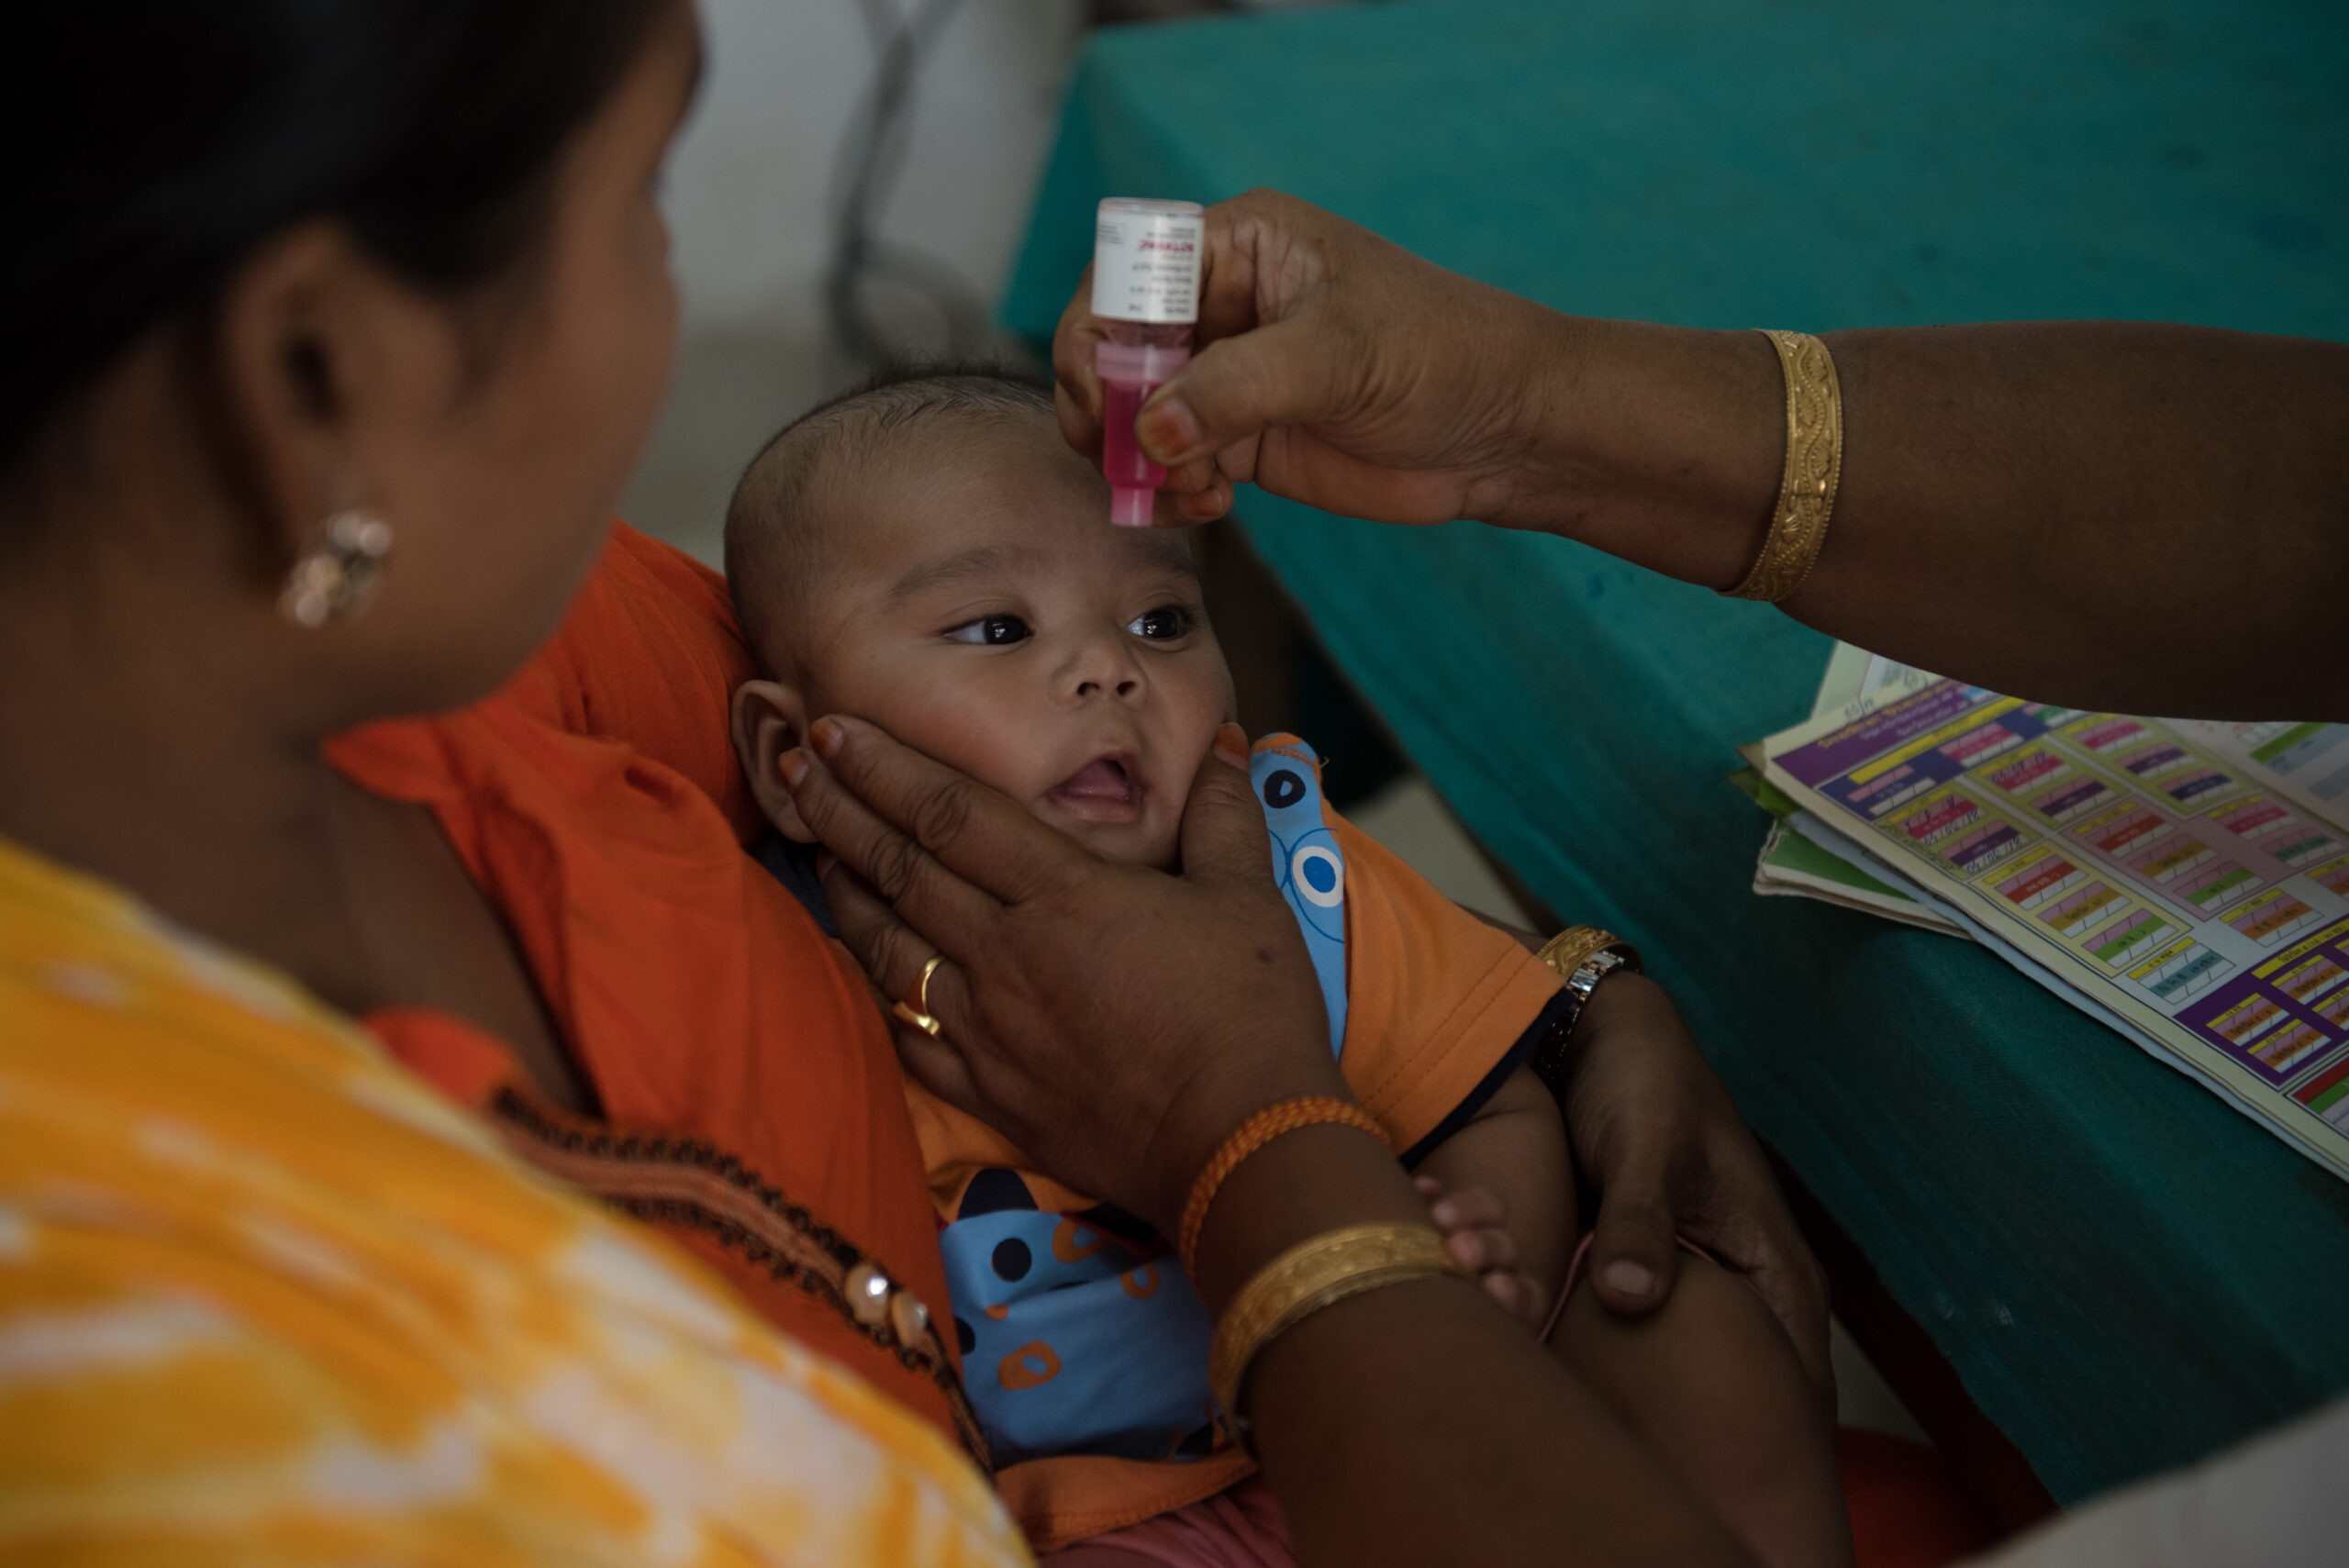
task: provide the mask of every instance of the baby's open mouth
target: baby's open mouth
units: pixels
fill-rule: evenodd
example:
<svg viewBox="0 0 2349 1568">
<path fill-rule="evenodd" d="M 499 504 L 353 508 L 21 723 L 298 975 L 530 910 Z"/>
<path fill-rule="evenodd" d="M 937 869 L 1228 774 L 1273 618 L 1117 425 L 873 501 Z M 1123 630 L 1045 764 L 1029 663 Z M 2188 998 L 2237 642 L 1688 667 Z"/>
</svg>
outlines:
<svg viewBox="0 0 2349 1568">
<path fill-rule="evenodd" d="M 1110 754 L 1093 761 L 1050 791 L 1052 799 L 1065 810 L 1086 820 L 1108 822 L 1130 821 L 1139 817 L 1144 787 L 1136 776 L 1131 758 Z"/>
</svg>

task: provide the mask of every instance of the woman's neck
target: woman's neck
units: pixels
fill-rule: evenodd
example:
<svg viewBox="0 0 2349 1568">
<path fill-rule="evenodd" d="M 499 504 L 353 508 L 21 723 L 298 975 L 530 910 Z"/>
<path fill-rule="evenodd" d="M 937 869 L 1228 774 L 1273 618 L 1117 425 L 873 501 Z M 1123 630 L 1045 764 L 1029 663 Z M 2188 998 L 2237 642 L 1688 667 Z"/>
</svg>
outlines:
<svg viewBox="0 0 2349 1568">
<path fill-rule="evenodd" d="M 236 690 L 217 649 L 171 635 L 165 605 L 126 615 L 120 595 L 22 590 L 0 584 L 0 831 L 38 852 L 117 884 L 179 923 L 284 968 L 330 997 L 349 990 L 357 964 L 340 881 L 340 781 L 320 759 L 316 738 L 273 732 L 253 715 L 254 691 Z"/>
</svg>

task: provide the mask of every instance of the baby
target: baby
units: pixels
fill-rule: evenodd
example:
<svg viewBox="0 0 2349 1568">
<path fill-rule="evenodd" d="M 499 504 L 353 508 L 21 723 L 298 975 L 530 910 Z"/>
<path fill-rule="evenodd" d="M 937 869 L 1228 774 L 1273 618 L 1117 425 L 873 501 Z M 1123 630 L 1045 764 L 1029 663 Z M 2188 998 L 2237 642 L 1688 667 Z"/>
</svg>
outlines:
<svg viewBox="0 0 2349 1568">
<path fill-rule="evenodd" d="M 725 562 L 740 623 L 764 674 L 734 694 L 732 739 L 774 829 L 761 857 L 825 920 L 807 831 L 778 778 L 777 759 L 825 712 L 855 714 L 1008 795 L 1105 857 L 1171 869 L 1188 783 L 1236 702 L 1183 534 L 1108 527 L 1106 482 L 1062 439 L 1048 390 L 992 372 L 888 376 L 812 411 L 777 435 L 749 465 L 728 512 Z M 1212 1324 L 1162 1240 L 1133 1217 L 1052 1182 L 991 1129 L 910 1085 L 907 1091 L 936 1204 L 964 1382 L 1007 1499 L 1039 1549 L 1186 1562 L 1286 1561 L 1278 1518 L 1214 1408 L 1205 1373 Z M 1515 935 L 1457 908 L 1323 804 L 1314 753 L 1286 735 L 1257 743 L 1252 773 L 1267 814 L 1272 866 L 1313 953 L 1330 1018 L 1330 1044 L 1356 1096 L 1462 1231 L 1498 1300 L 1543 1325 L 1573 1251 L 1576 1216 L 1567 1141 L 1554 1099 L 1526 1062 L 1569 1012 L 1559 981 Z M 1723 1420 L 1776 1444 L 1781 1426 L 1826 1440 L 1786 1338 L 1755 1297 L 1692 1259 L 1663 1329 L 1707 1340 L 1657 1386 L 1626 1391 L 1624 1418 L 1768 1561 L 1818 1561 L 1815 1543 L 1842 1541 L 1840 1496 L 1745 1496 L 1771 1462 L 1721 1462 Z M 1641 1332 L 1611 1322 L 1583 1290 L 1559 1317 L 1552 1342 L 1578 1367 Z M 1734 1412 L 1707 1409 L 1709 1356 L 1777 1362 L 1717 1389 Z"/>
</svg>

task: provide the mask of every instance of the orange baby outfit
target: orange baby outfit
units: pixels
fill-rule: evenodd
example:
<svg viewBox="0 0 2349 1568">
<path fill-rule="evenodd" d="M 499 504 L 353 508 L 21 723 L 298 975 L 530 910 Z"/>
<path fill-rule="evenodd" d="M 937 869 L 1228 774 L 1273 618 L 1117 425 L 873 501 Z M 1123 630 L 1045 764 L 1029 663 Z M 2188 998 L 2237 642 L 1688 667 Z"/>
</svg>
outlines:
<svg viewBox="0 0 2349 1568">
<path fill-rule="evenodd" d="M 555 639 L 499 694 L 455 715 L 373 725 L 336 740 L 329 756 L 350 776 L 378 795 L 426 804 L 512 931 L 560 1032 L 598 1095 L 605 1121 L 587 1124 L 550 1110 L 527 1093 L 503 1046 L 456 1019 L 404 1010 L 368 1020 L 395 1054 L 459 1101 L 488 1113 L 510 1143 L 541 1166 L 657 1226 L 726 1275 L 760 1313 L 967 1442 L 974 1440 L 954 1379 L 952 1342 L 921 1319 L 945 1292 L 899 1065 L 880 1015 L 855 963 L 741 848 L 740 833 L 759 821 L 728 741 L 727 701 L 751 669 L 717 574 L 622 525 Z M 899 1288 L 868 1322 L 844 1287 L 863 1268 Z"/>
</svg>

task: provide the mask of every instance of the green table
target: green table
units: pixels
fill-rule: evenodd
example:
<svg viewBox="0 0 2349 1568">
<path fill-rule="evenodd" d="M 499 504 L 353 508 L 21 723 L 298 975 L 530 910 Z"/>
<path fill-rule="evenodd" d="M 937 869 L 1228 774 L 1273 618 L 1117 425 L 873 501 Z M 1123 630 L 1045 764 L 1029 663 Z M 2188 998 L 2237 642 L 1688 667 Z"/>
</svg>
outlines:
<svg viewBox="0 0 2349 1568">
<path fill-rule="evenodd" d="M 1565 542 L 1457 526 L 1415 531 L 1375 528 L 1246 494 L 1247 528 L 1333 653 L 1469 825 L 1554 909 L 1631 934 L 1677 996 L 1751 1120 L 1830 1208 L 2061 1502 L 2199 1455 L 2349 1387 L 2349 1190 L 2191 1084 L 1972 946 L 1800 900 L 1758 900 L 1747 890 L 1762 818 L 1723 779 L 1734 746 L 1804 717 L 1829 644 L 1770 609 L 1720 600 Z M 1574 311 L 1717 326 L 1834 327 L 2008 317 L 2130 317 L 2349 339 L 2349 6 L 2271 0 L 1984 0 L 1965 6 L 1905 0 L 1493 0 L 1309 11 L 1097 35 L 1083 59 L 1005 315 L 1019 332 L 1046 338 L 1089 251 L 1092 204 L 1107 193 L 1217 199 L 1265 183 L 1324 203 L 1461 272 Z"/>
</svg>

